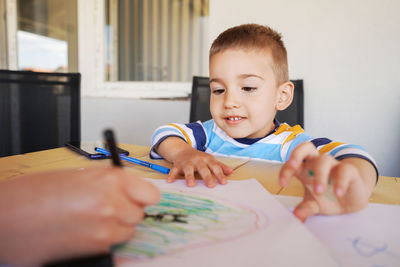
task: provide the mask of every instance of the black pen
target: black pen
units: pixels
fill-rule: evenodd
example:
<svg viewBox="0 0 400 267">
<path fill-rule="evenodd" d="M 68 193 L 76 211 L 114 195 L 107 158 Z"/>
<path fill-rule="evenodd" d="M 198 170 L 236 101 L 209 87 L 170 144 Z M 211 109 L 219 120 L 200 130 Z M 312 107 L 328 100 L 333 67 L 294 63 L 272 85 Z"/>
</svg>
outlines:
<svg viewBox="0 0 400 267">
<path fill-rule="evenodd" d="M 121 161 L 118 153 L 115 139 L 113 131 L 110 129 L 106 129 L 104 132 L 104 136 L 108 150 L 109 151 L 110 151 L 112 161 L 114 166 L 122 167 Z"/>
</svg>

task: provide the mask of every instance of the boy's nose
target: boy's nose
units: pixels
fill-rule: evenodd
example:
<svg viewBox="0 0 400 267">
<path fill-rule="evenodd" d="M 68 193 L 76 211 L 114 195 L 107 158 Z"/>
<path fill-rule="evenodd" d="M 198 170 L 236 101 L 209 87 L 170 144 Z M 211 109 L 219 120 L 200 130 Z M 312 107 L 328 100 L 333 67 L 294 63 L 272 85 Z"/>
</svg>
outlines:
<svg viewBox="0 0 400 267">
<path fill-rule="evenodd" d="M 239 97 L 234 93 L 233 92 L 229 92 L 229 89 L 225 94 L 224 104 L 225 108 L 236 108 L 240 107 L 239 101 L 240 101 Z"/>
</svg>

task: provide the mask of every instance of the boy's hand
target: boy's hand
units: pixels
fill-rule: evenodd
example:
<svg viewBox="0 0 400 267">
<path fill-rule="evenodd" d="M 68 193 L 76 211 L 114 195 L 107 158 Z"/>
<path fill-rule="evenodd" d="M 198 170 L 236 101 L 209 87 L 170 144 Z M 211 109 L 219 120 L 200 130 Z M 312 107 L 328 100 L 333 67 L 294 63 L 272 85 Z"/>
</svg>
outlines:
<svg viewBox="0 0 400 267">
<path fill-rule="evenodd" d="M 207 187 L 213 188 L 216 184 L 215 179 L 221 184 L 226 184 L 227 182 L 226 176 L 232 172 L 231 168 L 230 168 L 217 160 L 211 155 L 204 152 L 199 151 L 189 147 L 189 149 L 185 150 L 178 154 L 174 161 L 174 165 L 171 169 L 169 174 L 167 178 L 167 182 L 173 182 L 178 175 L 181 174 L 185 176 L 186 184 L 190 187 L 196 186 L 194 173 L 196 172 L 199 174 L 204 181 Z"/>
<path fill-rule="evenodd" d="M 314 214 L 337 214 L 353 212 L 360 210 L 366 206 L 370 195 L 374 187 L 375 173 L 373 166 L 368 161 L 358 158 L 349 158 L 338 161 L 328 154 L 320 154 L 312 143 L 308 142 L 300 145 L 294 150 L 289 160 L 283 166 L 280 171 L 279 180 L 281 186 L 286 187 L 289 183 L 292 176 L 296 176 L 303 184 L 305 191 L 303 201 L 295 208 L 294 213 L 300 220 L 305 221 L 310 216 Z"/>
<path fill-rule="evenodd" d="M 184 175 L 186 183 L 190 188 L 196 185 L 195 178 L 195 173 L 198 173 L 204 181 L 207 187 L 213 188 L 216 184 L 216 180 L 221 184 L 226 184 L 227 180 L 226 175 L 232 174 L 232 169 L 217 160 L 211 155 L 194 149 L 181 139 L 176 137 L 169 137 L 162 142 L 157 150 L 164 158 L 172 162 L 173 166 L 170 170 L 169 174 L 167 178 L 167 182 L 173 182 L 178 175 Z"/>
</svg>

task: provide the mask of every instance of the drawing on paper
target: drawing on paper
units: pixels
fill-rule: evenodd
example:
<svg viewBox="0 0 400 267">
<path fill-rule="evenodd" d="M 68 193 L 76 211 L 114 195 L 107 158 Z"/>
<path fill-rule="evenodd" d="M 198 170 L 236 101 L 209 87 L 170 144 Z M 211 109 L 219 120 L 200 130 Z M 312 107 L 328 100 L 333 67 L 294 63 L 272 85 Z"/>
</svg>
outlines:
<svg viewBox="0 0 400 267">
<path fill-rule="evenodd" d="M 131 241 L 118 246 L 113 249 L 114 255 L 117 260 L 123 261 L 127 260 L 132 261 L 138 261 L 151 259 L 160 256 L 173 254 L 186 249 L 205 246 L 231 240 L 251 233 L 268 225 L 268 217 L 263 213 L 244 206 L 204 194 L 196 193 L 186 193 L 181 190 L 177 189 L 162 192 L 162 198 L 159 204 L 147 208 L 145 217 L 142 223 L 136 227 L 135 236 Z"/>
<path fill-rule="evenodd" d="M 351 241 L 353 247 L 356 253 L 360 256 L 366 258 L 370 258 L 378 256 L 384 256 L 388 258 L 396 259 L 397 261 L 400 260 L 400 254 L 395 251 L 396 250 L 392 251 L 389 247 L 389 246 L 386 242 L 378 243 L 376 241 L 372 241 L 365 238 L 361 236 L 357 236 L 357 237 L 349 239 L 349 241 Z"/>
<path fill-rule="evenodd" d="M 383 252 L 387 251 L 388 245 L 384 243 L 382 244 L 376 244 L 365 241 L 367 240 L 362 240 L 361 237 L 357 237 L 352 240 L 352 243 L 353 247 L 358 254 L 363 257 L 372 257 L 380 253 L 385 253 Z"/>
</svg>

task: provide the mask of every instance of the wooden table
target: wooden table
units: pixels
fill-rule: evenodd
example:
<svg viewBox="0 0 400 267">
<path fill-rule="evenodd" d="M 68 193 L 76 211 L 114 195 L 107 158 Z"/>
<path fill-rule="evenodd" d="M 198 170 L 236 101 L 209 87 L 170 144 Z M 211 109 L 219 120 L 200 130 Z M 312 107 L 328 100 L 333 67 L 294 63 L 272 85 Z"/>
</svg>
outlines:
<svg viewBox="0 0 400 267">
<path fill-rule="evenodd" d="M 110 160 L 90 160 L 66 148 L 53 149 L 25 154 L 0 158 L 0 180 L 9 179 L 25 174 L 41 171 L 69 168 L 82 168 L 99 165 L 98 166 L 111 164 Z M 256 178 L 269 192 L 280 195 L 299 196 L 303 196 L 303 188 L 301 184 L 297 179 L 293 179 L 287 188 L 280 187 L 278 183 L 278 174 L 281 164 L 271 163 L 267 163 L 263 161 L 247 160 L 231 158 L 221 158 L 219 159 L 235 170 L 228 178 L 232 180 L 240 180 L 252 178 Z M 400 204 L 400 178 L 381 176 L 377 185 L 370 199 L 370 202 L 389 204 Z M 172 165 L 164 160 L 149 160 L 149 147 L 134 145 L 122 144 L 120 146 L 130 152 L 130 156 L 162 165 L 168 167 Z M 124 162 L 124 165 L 140 176 L 145 177 L 161 179 L 165 179 L 167 175 L 130 163 Z"/>
</svg>

